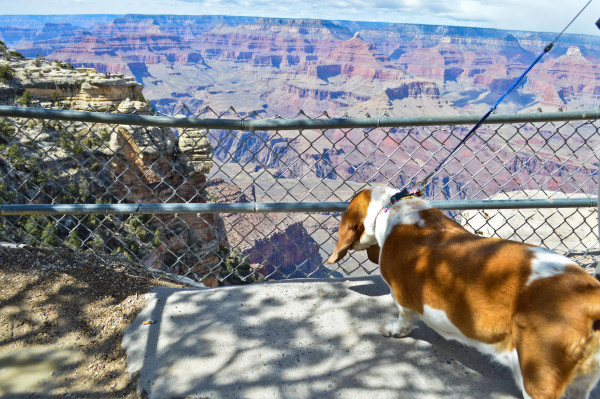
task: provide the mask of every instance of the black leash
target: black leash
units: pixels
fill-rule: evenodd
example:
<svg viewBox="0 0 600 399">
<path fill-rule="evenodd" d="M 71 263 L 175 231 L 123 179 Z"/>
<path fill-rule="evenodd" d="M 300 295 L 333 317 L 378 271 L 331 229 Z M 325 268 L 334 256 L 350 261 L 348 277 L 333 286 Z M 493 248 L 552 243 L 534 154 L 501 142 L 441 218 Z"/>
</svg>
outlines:
<svg viewBox="0 0 600 399">
<path fill-rule="evenodd" d="M 442 160 L 439 165 L 415 186 L 423 192 L 425 187 L 434 176 L 460 147 L 470 138 L 492 113 L 505 98 L 522 80 L 533 67 L 539 62 L 541 58 L 553 48 L 554 44 L 571 25 L 588 6 L 593 0 L 589 0 L 587 3 L 560 33 L 556 36 L 554 40 L 545 47 L 543 51 L 509 88 L 489 110 L 475 125 L 451 152 Z M 600 19 L 596 24 L 600 29 Z"/>
</svg>

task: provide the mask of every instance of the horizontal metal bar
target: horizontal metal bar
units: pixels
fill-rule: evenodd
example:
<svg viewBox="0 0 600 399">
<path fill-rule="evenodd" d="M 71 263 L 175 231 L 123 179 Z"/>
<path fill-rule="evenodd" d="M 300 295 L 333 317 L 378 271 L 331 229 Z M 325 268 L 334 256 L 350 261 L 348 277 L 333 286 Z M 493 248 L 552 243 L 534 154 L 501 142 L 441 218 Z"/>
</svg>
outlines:
<svg viewBox="0 0 600 399">
<path fill-rule="evenodd" d="M 8 204 L 0 206 L 0 216 L 21 215 L 74 215 L 97 214 L 191 214 L 214 213 L 277 213 L 310 212 L 324 213 L 331 212 L 344 212 L 348 206 L 348 202 L 255 203 L 169 203 L 113 204 Z M 483 200 L 457 201 L 431 201 L 434 207 L 444 210 L 512 209 L 597 207 L 598 201 L 597 196 L 586 198 L 558 199 Z"/>
<path fill-rule="evenodd" d="M 588 197 L 584 198 L 541 199 L 533 199 L 479 200 L 449 201 L 431 201 L 432 206 L 444 210 L 481 210 L 486 209 L 490 210 L 499 209 L 525 209 L 548 208 L 582 208 L 596 207 L 598 203 L 598 197 Z"/>
<path fill-rule="evenodd" d="M 123 114 L 103 112 L 95 112 L 63 110 L 40 108 L 8 106 L 0 106 L 0 116 L 39 119 L 73 121 L 95 123 L 137 125 L 146 126 L 203 128 L 214 129 L 237 130 L 245 130 L 243 124 L 243 120 L 217 119 L 183 118 L 129 114 Z"/>
<path fill-rule="evenodd" d="M 341 212 L 347 208 L 348 203 L 343 202 L 291 203 L 257 203 L 250 202 L 246 203 L 152 203 L 130 204 L 21 204 L 16 205 L 10 204 L 0 206 L 0 215 L 47 215 L 70 214 L 74 215 L 81 214 L 186 214 L 209 213 L 255 213 L 286 212 Z"/>
<path fill-rule="evenodd" d="M 434 116 L 412 117 L 348 118 L 314 119 L 297 120 L 269 119 L 246 122 L 252 128 L 247 130 L 285 130 L 358 128 L 371 129 L 382 127 L 390 128 L 395 127 L 436 126 L 446 126 L 469 125 L 477 123 L 480 119 L 481 115 L 467 115 L 463 116 Z M 492 115 L 486 119 L 486 124 L 521 123 L 581 120 L 593 120 L 600 119 L 600 110 L 591 110 L 593 111 L 573 112 L 537 113 L 533 114 L 510 114 Z"/>
<path fill-rule="evenodd" d="M 156 116 L 95 112 L 61 110 L 10 106 L 0 106 L 0 116 L 40 119 L 73 121 L 98 123 L 188 128 L 198 128 L 232 130 L 286 130 L 360 128 L 370 129 L 381 127 L 438 126 L 447 125 L 452 126 L 474 124 L 480 119 L 480 115 L 415 117 L 347 118 L 309 119 L 265 119 L 261 120 L 202 118 L 189 117 L 183 118 L 178 117 Z M 487 120 L 485 124 L 522 123 L 579 120 L 593 120 L 600 119 L 600 109 L 586 111 L 519 114 L 503 114 L 491 115 Z"/>
</svg>

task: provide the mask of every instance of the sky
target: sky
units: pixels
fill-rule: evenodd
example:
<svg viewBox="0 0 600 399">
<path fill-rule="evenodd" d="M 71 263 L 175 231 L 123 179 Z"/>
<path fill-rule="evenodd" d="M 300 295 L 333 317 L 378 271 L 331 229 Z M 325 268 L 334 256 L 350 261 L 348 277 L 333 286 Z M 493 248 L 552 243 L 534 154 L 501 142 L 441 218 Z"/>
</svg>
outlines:
<svg viewBox="0 0 600 399">
<path fill-rule="evenodd" d="M 308 18 L 338 20 L 380 21 L 385 22 L 467 26 L 527 31 L 560 32 L 589 0 L 382 0 L 114 0 L 0 0 L 0 13 L 5 15 L 16 14 L 122 14 L 130 13 L 147 14 L 228 15 L 291 18 Z M 566 33 L 576 33 L 600 35 L 600 31 L 594 24 L 600 17 L 600 0 L 593 1 L 569 29 Z"/>
</svg>

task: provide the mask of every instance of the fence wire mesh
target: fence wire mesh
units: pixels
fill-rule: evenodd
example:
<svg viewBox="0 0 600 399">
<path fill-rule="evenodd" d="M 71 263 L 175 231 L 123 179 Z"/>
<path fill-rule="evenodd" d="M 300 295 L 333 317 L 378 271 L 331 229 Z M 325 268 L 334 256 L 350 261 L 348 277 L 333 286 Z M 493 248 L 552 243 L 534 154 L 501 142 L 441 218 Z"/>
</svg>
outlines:
<svg viewBox="0 0 600 399">
<path fill-rule="evenodd" d="M 15 117 L 0 117 L 0 204 L 49 204 L 258 203 L 349 201 L 357 191 L 371 184 L 386 184 L 401 188 L 424 177 L 438 165 L 468 131 L 470 126 L 450 125 L 430 126 L 285 130 L 231 130 L 128 125 Z M 281 213 L 25 215 L 0 217 L 0 242 L 50 247 L 64 246 L 92 252 L 100 257 L 115 256 L 139 263 L 161 275 L 169 273 L 211 286 L 287 278 L 359 276 L 378 272 L 362 253 L 353 253 L 333 269 L 323 265 L 335 244 L 340 213 Z M 558 198 L 594 197 L 597 193 L 598 165 L 596 151 L 600 146 L 596 119 L 523 123 L 485 124 L 433 178 L 424 193 L 430 200 Z M 598 253 L 597 208 L 566 208 L 562 209 L 524 209 L 448 212 L 452 217 L 477 234 L 502 237 L 539 245 L 568 255 L 585 267 L 594 265 Z M 262 118 L 256 113 L 239 115 L 234 109 L 219 113 L 208 107 L 194 114 L 183 108 L 178 115 L 185 117 L 250 120 Z M 311 119 L 301 110 L 293 119 Z M 329 119 L 325 113 L 316 119 Z"/>
</svg>

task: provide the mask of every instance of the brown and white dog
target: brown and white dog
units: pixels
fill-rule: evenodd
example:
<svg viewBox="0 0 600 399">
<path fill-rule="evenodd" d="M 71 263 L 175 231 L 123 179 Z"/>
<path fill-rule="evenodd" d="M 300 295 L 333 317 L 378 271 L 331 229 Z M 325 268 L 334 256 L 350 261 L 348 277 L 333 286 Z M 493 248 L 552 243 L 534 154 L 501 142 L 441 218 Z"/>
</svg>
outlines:
<svg viewBox="0 0 600 399">
<path fill-rule="evenodd" d="M 385 336 L 404 337 L 411 332 L 415 316 L 444 337 L 472 346 L 510 368 L 525 398 L 559 398 L 567 392 L 570 397 L 587 398 L 600 377 L 600 283 L 566 257 L 542 248 L 503 239 L 480 237 L 469 232 L 423 199 L 415 197 L 402 199 L 394 204 L 389 204 L 397 190 L 387 187 L 379 187 L 358 192 L 342 216 L 336 248 L 327 263 L 339 262 L 350 249 L 366 250 L 370 260 L 379 264 L 382 277 L 390 287 L 392 296 L 400 311 L 399 318 L 387 320 L 383 326 Z"/>
</svg>

